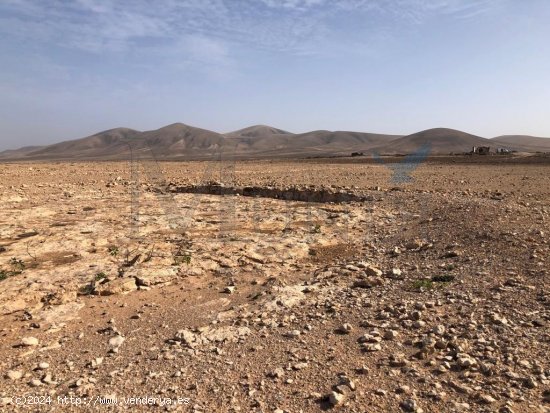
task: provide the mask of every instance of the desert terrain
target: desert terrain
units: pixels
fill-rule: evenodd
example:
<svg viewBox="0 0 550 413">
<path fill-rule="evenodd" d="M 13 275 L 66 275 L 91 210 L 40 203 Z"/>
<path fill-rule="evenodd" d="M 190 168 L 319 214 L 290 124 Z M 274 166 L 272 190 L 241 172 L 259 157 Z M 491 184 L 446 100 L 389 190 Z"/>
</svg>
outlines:
<svg viewBox="0 0 550 413">
<path fill-rule="evenodd" d="M 16 162 L 0 164 L 0 381 L 0 412 L 106 411 L 263 412 L 291 413 L 329 411 L 354 412 L 550 412 L 550 157 L 544 155 L 474 157 L 430 157 L 424 163 L 404 165 L 402 157 L 235 161 L 231 159 L 189 162 L 120 161 L 114 162 Z"/>
</svg>

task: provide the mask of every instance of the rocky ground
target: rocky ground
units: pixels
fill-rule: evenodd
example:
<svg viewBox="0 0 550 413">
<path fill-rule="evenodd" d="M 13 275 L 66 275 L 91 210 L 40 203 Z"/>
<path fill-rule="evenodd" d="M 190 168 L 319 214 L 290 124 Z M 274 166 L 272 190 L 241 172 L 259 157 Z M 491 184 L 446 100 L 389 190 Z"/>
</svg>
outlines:
<svg viewBox="0 0 550 413">
<path fill-rule="evenodd" d="M 78 163 L 0 164 L 0 346 L 0 411 L 123 411 L 246 412 L 550 412 L 550 267 L 550 158 L 512 158 L 495 161 L 463 158 L 433 159 L 414 170 L 412 182 L 399 181 L 385 165 L 357 160 L 160 163 Z"/>
</svg>

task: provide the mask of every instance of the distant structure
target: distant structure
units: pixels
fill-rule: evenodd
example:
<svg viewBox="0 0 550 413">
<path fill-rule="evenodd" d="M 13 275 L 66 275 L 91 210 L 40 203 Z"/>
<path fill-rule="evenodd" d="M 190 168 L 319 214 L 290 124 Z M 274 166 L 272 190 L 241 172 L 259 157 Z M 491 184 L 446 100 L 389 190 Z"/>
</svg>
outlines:
<svg viewBox="0 0 550 413">
<path fill-rule="evenodd" d="M 490 152 L 490 147 L 488 146 L 473 146 L 472 149 L 471 154 L 482 155 L 488 155 Z"/>
<path fill-rule="evenodd" d="M 505 148 L 497 148 L 496 151 L 497 154 L 509 154 L 513 152 L 509 149 Z"/>
<path fill-rule="evenodd" d="M 362 152 L 352 152 L 351 155 L 352 157 L 363 156 L 364 156 L 364 153 Z"/>
</svg>

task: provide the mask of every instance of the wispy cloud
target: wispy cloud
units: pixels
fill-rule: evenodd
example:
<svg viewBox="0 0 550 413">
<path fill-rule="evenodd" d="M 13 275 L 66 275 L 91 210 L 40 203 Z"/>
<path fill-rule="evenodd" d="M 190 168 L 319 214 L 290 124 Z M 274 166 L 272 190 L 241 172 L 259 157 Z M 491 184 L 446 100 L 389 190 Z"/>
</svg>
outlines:
<svg viewBox="0 0 550 413">
<path fill-rule="evenodd" d="M 238 0 L 159 0 L 153 3 L 148 0 L 135 0 L 128 2 L 112 0 L 52 0 L 47 2 L 40 0 L 5 0 L 0 3 L 0 59 L 13 59 L 15 49 L 20 57 L 33 58 L 43 66 L 60 70 L 66 62 L 56 61 L 55 55 L 63 55 L 63 51 L 85 53 L 105 59 L 124 59 L 127 64 L 177 70 L 196 70 L 219 77 L 229 76 L 239 67 L 239 58 L 244 54 L 256 51 L 298 56 L 339 57 L 353 55 L 374 55 L 391 34 L 379 22 L 397 21 L 401 24 L 419 25 L 436 16 L 455 18 L 470 18 L 491 10 L 499 0 Z M 347 21 L 362 21 L 357 27 L 349 27 Z M 44 60 L 52 63 L 44 66 Z"/>
<path fill-rule="evenodd" d="M 77 0 L 72 2 L 31 0 L 5 0 L 0 6 L 0 31 L 6 36 L 17 36 L 23 39 L 47 42 L 63 47 L 76 48 L 97 53 L 126 51 L 139 44 L 140 39 L 154 39 L 185 42 L 189 35 L 200 35 L 202 39 L 209 37 L 211 42 L 218 42 L 216 47 L 211 43 L 206 47 L 219 57 L 219 49 L 232 43 L 277 50 L 302 52 L 302 43 L 311 43 L 311 39 L 319 39 L 319 45 L 332 28 L 329 21 L 334 13 L 364 13 L 366 18 L 376 13 L 419 22 L 431 16 L 443 14 L 466 17 L 485 12 L 494 5 L 495 0 L 331 0 L 245 0 L 241 1 L 225 0 L 194 0 L 182 1 L 172 0 L 119 2 L 112 0 Z M 189 43 L 192 50 L 197 44 Z"/>
</svg>

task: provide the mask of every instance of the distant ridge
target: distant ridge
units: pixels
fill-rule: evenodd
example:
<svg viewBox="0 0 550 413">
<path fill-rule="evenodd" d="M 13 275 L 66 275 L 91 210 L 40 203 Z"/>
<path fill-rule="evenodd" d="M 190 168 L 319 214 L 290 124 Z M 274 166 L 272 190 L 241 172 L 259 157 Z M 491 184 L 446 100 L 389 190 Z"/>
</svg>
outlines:
<svg viewBox="0 0 550 413">
<path fill-rule="evenodd" d="M 519 148 L 528 149 L 532 151 L 541 151 L 543 152 L 550 151 L 550 138 L 538 137 L 531 136 L 527 135 L 505 135 L 493 138 L 492 141 L 501 144 L 501 146 L 510 146 Z"/>
<path fill-rule="evenodd" d="M 33 146 L 0 152 L 0 160 L 106 160 L 129 159 L 131 155 L 142 157 L 155 157 L 161 159 L 206 159 L 214 156 L 234 156 L 242 159 L 292 157 L 348 156 L 353 152 L 361 152 L 365 154 L 411 154 L 429 142 L 431 155 L 469 152 L 473 146 L 505 147 L 513 150 L 529 152 L 542 151 L 550 151 L 550 139 L 520 135 L 509 135 L 488 139 L 449 128 L 436 128 L 426 130 L 405 136 L 349 131 L 336 131 L 320 130 L 296 134 L 266 125 L 256 125 L 224 134 L 179 123 L 175 123 L 152 131 L 139 131 L 127 128 L 117 128 L 108 130 L 86 137 L 45 146 Z"/>
<path fill-rule="evenodd" d="M 495 144 L 491 140 L 457 130 L 445 128 L 433 128 L 402 137 L 391 142 L 385 145 L 374 148 L 377 152 L 384 154 L 408 154 L 413 152 L 427 143 L 431 143 L 431 154 L 437 154 L 460 153 L 471 151 L 472 146 L 490 146 Z"/>
<path fill-rule="evenodd" d="M 73 159 L 108 156 L 111 153 L 117 153 L 127 150 L 127 145 L 124 143 L 127 139 L 136 137 L 139 133 L 138 131 L 126 128 L 116 128 L 100 132 L 88 137 L 66 141 L 55 144 L 42 147 L 40 149 L 26 153 L 25 157 L 37 159 Z"/>
<path fill-rule="evenodd" d="M 254 125 L 249 127 L 235 131 L 225 134 L 225 136 L 230 137 L 242 137 L 261 138 L 282 134 L 286 135 L 290 135 L 293 133 L 265 125 Z"/>
</svg>

